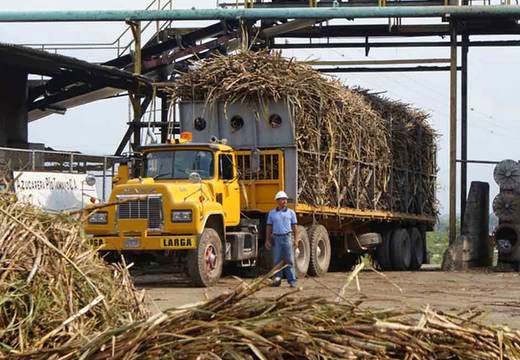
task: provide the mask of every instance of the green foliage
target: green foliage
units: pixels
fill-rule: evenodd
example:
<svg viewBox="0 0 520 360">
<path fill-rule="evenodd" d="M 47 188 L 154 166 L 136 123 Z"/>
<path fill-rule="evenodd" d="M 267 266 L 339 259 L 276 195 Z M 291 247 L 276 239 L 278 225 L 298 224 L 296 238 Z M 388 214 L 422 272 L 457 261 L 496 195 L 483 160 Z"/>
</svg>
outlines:
<svg viewBox="0 0 520 360">
<path fill-rule="evenodd" d="M 448 217 L 443 217 L 438 219 L 439 220 L 433 232 L 428 232 L 426 237 L 428 252 L 429 250 L 431 264 L 442 264 L 443 255 L 448 246 L 449 222 Z M 461 232 L 460 231 L 460 220 L 458 217 L 456 223 L 457 233 Z"/>
<path fill-rule="evenodd" d="M 427 245 L 428 250 L 430 255 L 430 264 L 441 264 L 444 252 L 448 246 L 448 232 L 435 231 L 433 232 L 428 232 L 426 237 Z"/>
</svg>

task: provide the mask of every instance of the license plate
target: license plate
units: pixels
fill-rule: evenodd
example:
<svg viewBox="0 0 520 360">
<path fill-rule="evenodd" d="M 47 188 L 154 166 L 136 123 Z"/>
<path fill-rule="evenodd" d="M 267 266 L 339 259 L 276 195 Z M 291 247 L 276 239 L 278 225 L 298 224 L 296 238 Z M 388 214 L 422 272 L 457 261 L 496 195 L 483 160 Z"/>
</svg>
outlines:
<svg viewBox="0 0 520 360">
<path fill-rule="evenodd" d="M 124 242 L 124 247 L 127 248 L 136 248 L 140 246 L 140 240 L 137 238 L 126 238 Z"/>
<path fill-rule="evenodd" d="M 100 247 L 105 245 L 105 242 L 103 238 L 89 238 L 88 241 L 89 245 L 93 247 Z"/>
<path fill-rule="evenodd" d="M 174 237 L 160 238 L 160 244 L 161 248 L 170 249 L 191 249 L 196 247 L 196 238 L 193 236 L 172 236 Z"/>
</svg>

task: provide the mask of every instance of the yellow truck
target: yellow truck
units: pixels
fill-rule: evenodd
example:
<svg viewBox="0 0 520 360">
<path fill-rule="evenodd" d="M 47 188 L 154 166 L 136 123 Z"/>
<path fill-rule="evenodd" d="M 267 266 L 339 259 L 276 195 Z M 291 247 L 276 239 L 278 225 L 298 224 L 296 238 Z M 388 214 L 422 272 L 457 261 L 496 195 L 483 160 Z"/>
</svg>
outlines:
<svg viewBox="0 0 520 360">
<path fill-rule="evenodd" d="M 115 204 L 91 213 L 85 227 L 90 243 L 104 252 L 122 253 L 135 259 L 156 257 L 189 277 L 195 286 L 212 286 L 220 279 L 225 264 L 247 270 L 269 265 L 269 254 L 263 249 L 266 215 L 275 205 L 274 195 L 281 189 L 290 195 L 289 205 L 297 214 L 301 241 L 295 252 L 295 265 L 298 273 L 319 276 L 324 274 L 332 267 L 339 270 L 348 270 L 362 254 L 371 253 L 383 270 L 416 270 L 427 260 L 425 234 L 435 224 L 435 217 L 430 215 L 371 209 L 314 206 L 298 201 L 298 154 L 295 144 L 294 124 L 288 107 L 282 102 L 269 104 L 269 121 L 257 121 L 258 116 L 245 104 L 219 105 L 209 109 L 202 102 L 180 103 L 180 137 L 167 143 L 142 146 L 141 160 L 131 166 L 122 164 L 115 179 L 109 202 Z"/>
</svg>

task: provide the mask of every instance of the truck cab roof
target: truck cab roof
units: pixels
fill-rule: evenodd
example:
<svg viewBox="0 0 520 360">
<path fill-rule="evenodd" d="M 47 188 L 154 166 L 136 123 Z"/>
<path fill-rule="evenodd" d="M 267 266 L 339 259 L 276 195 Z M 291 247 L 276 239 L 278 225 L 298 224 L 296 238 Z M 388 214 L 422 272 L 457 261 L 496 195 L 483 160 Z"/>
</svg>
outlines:
<svg viewBox="0 0 520 360">
<path fill-rule="evenodd" d="M 232 147 L 226 144 L 222 144 L 214 142 L 203 143 L 201 142 L 180 142 L 176 142 L 164 144 L 154 144 L 148 145 L 141 147 L 142 151 L 145 152 L 161 150 L 168 150 L 188 148 L 208 148 L 213 150 L 226 151 L 232 151 L 233 149 Z"/>
</svg>

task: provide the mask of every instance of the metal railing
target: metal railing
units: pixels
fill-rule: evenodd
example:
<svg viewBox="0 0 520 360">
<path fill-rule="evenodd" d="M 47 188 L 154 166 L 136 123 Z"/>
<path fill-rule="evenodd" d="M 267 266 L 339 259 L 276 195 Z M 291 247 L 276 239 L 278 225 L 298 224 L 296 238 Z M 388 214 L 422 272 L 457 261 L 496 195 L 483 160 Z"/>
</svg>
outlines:
<svg viewBox="0 0 520 360">
<path fill-rule="evenodd" d="M 44 51 L 57 53 L 60 51 L 83 50 L 115 50 L 118 57 L 129 53 L 134 42 L 130 25 L 112 42 L 97 42 L 75 43 L 21 43 L 20 45 L 36 48 Z M 172 21 L 168 20 L 166 21 L 149 21 L 144 24 L 141 29 L 141 34 L 144 34 L 146 30 L 155 23 L 156 25 L 155 30 L 149 40 L 158 35 L 161 31 L 171 27 Z M 150 10 L 154 9 L 159 10 L 173 10 L 173 0 L 153 0 L 144 10 Z"/>
<path fill-rule="evenodd" d="M 7 169 L 10 171 L 34 171 L 49 172 L 72 173 L 89 173 L 102 180 L 98 190 L 101 194 L 101 200 L 106 202 L 111 190 L 112 178 L 115 174 L 116 168 L 123 158 L 112 156 L 107 156 L 91 155 L 73 152 L 56 151 L 52 151 L 32 149 L 21 149 L 0 147 L 0 170 Z"/>
</svg>

